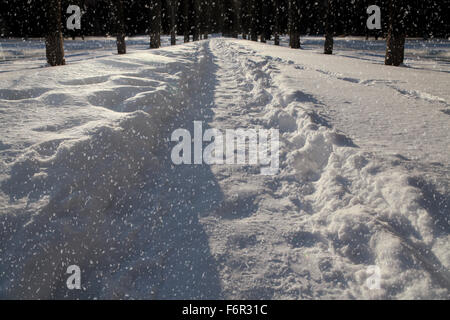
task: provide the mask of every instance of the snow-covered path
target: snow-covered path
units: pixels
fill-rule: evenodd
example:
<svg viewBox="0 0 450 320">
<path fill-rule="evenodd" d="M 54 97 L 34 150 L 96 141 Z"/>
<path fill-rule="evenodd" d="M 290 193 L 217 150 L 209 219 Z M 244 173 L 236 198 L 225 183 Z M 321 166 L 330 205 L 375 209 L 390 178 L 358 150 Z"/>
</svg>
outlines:
<svg viewBox="0 0 450 320">
<path fill-rule="evenodd" d="M 393 195 L 391 190 L 361 191 L 361 186 L 371 186 L 386 182 L 386 177 L 372 178 L 378 174 L 370 171 L 380 165 L 377 159 L 365 160 L 367 156 L 353 150 L 351 140 L 340 134 L 329 132 L 326 121 L 320 117 L 317 104 L 322 104 L 317 97 L 298 90 L 298 82 L 287 83 L 281 77 L 293 74 L 284 69 L 293 62 L 274 59 L 235 43 L 212 40 L 211 45 L 218 69 L 213 128 L 257 128 L 261 126 L 280 129 L 283 134 L 282 173 L 276 177 L 263 178 L 243 167 L 239 169 L 214 165 L 212 169 L 225 195 L 227 214 L 232 210 L 238 217 L 208 218 L 215 222 L 207 222 L 212 251 L 226 261 L 224 269 L 228 270 L 228 264 L 238 264 L 242 272 L 229 274 L 224 271 L 224 290 L 228 297 L 253 298 L 263 298 L 375 297 L 381 293 L 366 291 L 363 284 L 355 282 L 355 273 L 364 273 L 364 267 L 358 266 L 381 260 L 387 265 L 396 258 L 378 256 L 385 254 L 368 244 L 377 237 L 383 237 L 382 243 L 396 243 L 402 233 L 400 248 L 408 247 L 408 236 L 402 232 L 394 232 L 384 225 L 382 218 L 384 210 L 393 214 L 392 205 L 398 206 L 398 194 Z M 362 224 L 374 223 L 370 237 Z M 400 176 L 392 181 L 392 185 L 405 183 Z M 390 202 L 384 209 L 380 208 L 380 200 Z M 416 251 L 417 259 L 429 260 Z M 302 70 L 301 66 L 293 64 L 292 69 Z M 350 235 L 338 234 L 347 228 Z M 318 294 L 309 288 L 322 288 Z M 394 169 L 395 174 L 401 175 L 406 173 Z M 315 125 L 322 126 L 317 135 Z M 236 289 L 235 284 L 240 283 L 240 290 Z M 334 284 L 323 285 L 327 280 Z M 221 248 L 217 254 L 213 248 Z"/>
<path fill-rule="evenodd" d="M 441 176 L 441 193 L 427 193 L 433 186 L 424 184 L 407 166 L 404 151 L 421 127 L 425 133 L 423 148 L 414 149 L 417 171 L 437 177 L 429 163 L 440 161 L 443 173 L 449 172 L 447 113 L 449 93 L 445 86 L 430 85 L 431 80 L 445 83 L 449 73 L 409 69 L 383 74 L 381 66 L 344 57 L 326 57 L 320 54 L 220 38 L 147 52 L 102 58 L 44 71 L 19 71 L 0 76 L 5 85 L 0 94 L 2 112 L 1 145 L 0 296 L 11 297 L 187 298 L 298 299 L 337 298 L 448 298 L 450 286 L 449 223 L 447 177 Z M 193 121 L 202 121 L 204 128 L 227 129 L 278 129 L 280 133 L 280 172 L 274 176 L 262 176 L 257 165 L 172 165 L 170 134 L 177 128 L 193 129 Z M 79 264 L 84 273 L 84 289 L 81 293 L 66 292 L 64 284 L 66 265 Z M 370 291 L 366 282 L 375 266 L 380 269 L 381 288 Z M 407 129 L 401 139 L 388 141 L 393 129 L 388 120 L 399 122 Z M 411 98 L 414 110 L 404 118 Z M 394 113 L 386 112 L 397 102 L 400 106 Z M 431 125 L 420 127 L 424 118 Z"/>
<path fill-rule="evenodd" d="M 418 167 L 421 174 L 425 175 L 439 187 L 441 192 L 450 191 L 450 149 L 444 146 L 449 141 L 450 119 L 450 92 L 448 88 L 450 81 L 449 68 L 428 69 L 412 63 L 406 68 L 393 69 L 376 62 L 338 56 L 327 56 L 318 58 L 317 52 L 303 51 L 300 55 L 294 51 L 276 47 L 252 43 L 245 52 L 270 59 L 277 58 L 285 62 L 278 64 L 284 77 L 280 77 L 278 84 L 283 87 L 291 87 L 292 90 L 299 89 L 305 94 L 305 100 L 314 103 L 316 107 L 326 114 L 332 125 L 353 139 L 355 143 L 367 150 L 376 152 L 388 156 L 398 156 L 408 168 Z M 238 47 L 243 42 L 237 42 Z"/>
</svg>

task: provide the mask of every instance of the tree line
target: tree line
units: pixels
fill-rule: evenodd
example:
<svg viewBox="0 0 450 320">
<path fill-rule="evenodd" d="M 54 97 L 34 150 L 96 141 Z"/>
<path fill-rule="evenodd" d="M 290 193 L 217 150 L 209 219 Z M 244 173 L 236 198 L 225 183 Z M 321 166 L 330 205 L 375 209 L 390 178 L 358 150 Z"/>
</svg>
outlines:
<svg viewBox="0 0 450 320">
<path fill-rule="evenodd" d="M 249 18 L 254 17 L 259 23 L 254 27 L 258 34 L 264 33 L 265 39 L 273 35 L 277 25 L 280 33 L 286 34 L 288 29 L 288 16 L 289 0 L 197 0 L 200 4 L 200 23 L 209 28 L 210 33 L 220 33 L 227 29 L 232 29 L 235 20 L 237 30 L 240 34 L 249 29 Z M 42 20 L 42 16 L 47 0 L 0 0 L 0 36 L 7 37 L 41 37 L 45 35 L 45 25 Z M 406 23 L 406 31 L 409 37 L 422 37 L 426 38 L 435 37 L 446 38 L 450 37 L 449 16 L 450 0 L 408 0 L 407 5 L 408 17 Z M 336 18 L 335 33 L 341 35 L 366 35 L 368 31 L 366 27 L 367 14 L 366 9 L 371 5 L 378 5 L 382 10 L 382 30 L 379 36 L 387 34 L 388 27 L 388 8 L 389 0 L 334 0 Z M 113 0 L 61 0 L 62 17 L 67 17 L 65 10 L 70 5 L 79 5 L 85 13 L 82 18 L 83 24 L 82 30 L 78 32 L 76 36 L 104 36 L 113 33 L 111 17 L 115 14 L 111 10 Z M 321 0 L 302 0 L 297 2 L 300 10 L 297 22 L 301 33 L 307 35 L 325 34 L 324 16 L 327 1 Z M 128 36 L 147 34 L 150 26 L 148 10 L 152 1 L 144 0 L 123 0 L 125 25 L 125 31 Z M 177 0 L 176 4 L 177 34 L 183 34 L 185 28 L 192 28 L 194 24 L 194 0 Z M 170 20 L 171 0 L 161 0 L 161 26 L 164 34 L 170 33 Z M 189 19 L 185 19 L 181 11 L 186 5 L 189 11 Z M 72 36 L 69 30 L 63 29 L 64 36 Z"/>
<path fill-rule="evenodd" d="M 113 35 L 117 37 L 118 53 L 126 53 L 125 37 L 140 34 L 148 34 L 150 38 L 149 48 L 159 48 L 161 34 L 171 34 L 171 45 L 176 44 L 176 36 L 182 34 L 185 42 L 207 38 L 209 33 L 221 33 L 225 36 L 234 37 L 241 35 L 245 39 L 264 42 L 273 38 L 275 45 L 280 45 L 280 35 L 289 34 L 289 45 L 293 48 L 301 48 L 300 34 L 325 34 L 324 54 L 333 54 L 333 38 L 337 35 L 351 35 L 382 36 L 387 38 L 386 64 L 399 65 L 403 61 L 405 36 L 418 37 L 449 37 L 448 12 L 449 0 L 269 0 L 95 0 L 1 0 L 0 5 L 0 32 L 2 36 L 41 37 L 45 36 L 49 65 L 64 64 L 63 36 L 96 36 Z M 66 8 L 70 5 L 78 5 L 83 11 L 81 30 L 70 31 L 65 28 Z M 366 12 L 367 7 L 374 4 L 382 9 L 382 29 L 377 31 L 369 31 L 366 26 L 368 16 Z"/>
</svg>

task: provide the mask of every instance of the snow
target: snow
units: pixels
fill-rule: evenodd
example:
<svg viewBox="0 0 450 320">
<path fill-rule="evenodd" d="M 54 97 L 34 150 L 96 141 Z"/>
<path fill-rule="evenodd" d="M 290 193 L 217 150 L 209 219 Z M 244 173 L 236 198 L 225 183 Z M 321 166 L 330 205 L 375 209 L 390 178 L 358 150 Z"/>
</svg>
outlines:
<svg viewBox="0 0 450 320">
<path fill-rule="evenodd" d="M 406 65 L 400 68 L 382 66 L 381 42 L 366 42 L 358 38 L 336 39 L 336 56 L 321 55 L 319 38 L 304 38 L 303 50 L 217 37 L 210 40 L 168 47 L 148 51 L 145 37 L 129 40 L 129 55 L 114 55 L 113 40 L 66 41 L 67 66 L 46 68 L 40 43 L 2 41 L 3 50 L 21 52 L 21 59 L 8 59 L 0 64 L 0 298 L 40 298 L 273 299 L 448 299 L 450 286 L 449 223 L 450 142 L 448 41 L 410 41 Z M 247 165 L 172 165 L 170 134 L 178 128 L 192 130 L 194 121 L 203 121 L 203 128 L 228 129 L 280 129 L 280 173 L 274 176 L 259 175 L 260 168 Z M 82 270 L 82 291 L 68 291 L 65 284 L 67 266 L 77 264 Z M 372 266 L 381 268 L 381 289 L 371 290 L 365 285 Z"/>
</svg>

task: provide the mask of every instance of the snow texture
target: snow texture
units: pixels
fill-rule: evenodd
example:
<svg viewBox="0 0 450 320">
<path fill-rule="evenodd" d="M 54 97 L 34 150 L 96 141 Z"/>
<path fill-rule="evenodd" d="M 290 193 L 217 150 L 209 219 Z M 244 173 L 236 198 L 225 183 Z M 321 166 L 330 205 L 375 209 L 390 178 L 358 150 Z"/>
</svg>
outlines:
<svg viewBox="0 0 450 320">
<path fill-rule="evenodd" d="M 449 299 L 450 282 L 450 225 L 449 220 L 450 142 L 448 42 L 439 43 L 444 59 L 420 58 L 423 52 L 436 51 L 432 42 L 412 42 L 414 55 L 407 56 L 405 68 L 384 67 L 377 42 L 370 51 L 361 39 L 336 40 L 337 52 L 342 41 L 354 45 L 352 53 L 343 50 L 334 56 L 320 55 L 318 38 L 306 38 L 303 50 L 215 37 L 209 40 L 149 51 L 143 49 L 140 38 L 130 39 L 130 54 L 119 56 L 95 48 L 102 40 L 67 42 L 88 54 L 80 56 L 66 48 L 68 66 L 45 69 L 40 44 L 1 42 L 7 59 L 0 64 L 0 298 L 199 299 Z M 228 129 L 245 128 L 280 129 L 280 174 L 273 176 L 261 176 L 258 167 L 241 165 L 172 165 L 170 134 L 179 127 L 192 131 L 194 121 L 203 121 L 204 128 Z M 82 269 L 82 291 L 68 291 L 65 283 L 67 266 L 77 264 Z M 366 284 L 370 265 L 381 269 L 381 289 L 371 291 Z M 11 59 L 11 47 L 21 54 L 21 59 Z"/>
</svg>

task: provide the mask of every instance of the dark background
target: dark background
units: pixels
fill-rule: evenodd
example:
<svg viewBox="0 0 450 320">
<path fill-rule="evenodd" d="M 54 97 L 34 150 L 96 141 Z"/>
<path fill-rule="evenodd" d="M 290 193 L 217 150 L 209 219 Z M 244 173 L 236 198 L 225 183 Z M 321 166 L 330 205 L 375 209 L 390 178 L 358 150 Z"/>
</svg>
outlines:
<svg viewBox="0 0 450 320">
<path fill-rule="evenodd" d="M 258 22 L 259 34 L 265 33 L 267 37 L 272 35 L 275 8 L 279 8 L 281 18 L 279 22 L 281 33 L 287 33 L 288 13 L 288 0 L 199 0 L 201 4 L 201 23 L 208 26 L 210 33 L 219 33 L 224 31 L 235 16 L 238 20 L 238 32 L 248 21 L 250 15 L 256 15 Z M 0 0 L 0 37 L 43 37 L 45 33 L 45 26 L 43 22 L 43 4 L 46 0 Z M 408 37 L 439 38 L 446 38 L 450 37 L 449 26 L 449 8 L 450 0 L 410 0 L 408 4 L 408 12 L 406 24 Z M 377 5 L 381 7 L 383 28 L 379 35 L 387 34 L 387 0 L 334 0 L 335 6 L 335 35 L 366 35 L 367 7 L 371 5 Z M 76 31 L 77 35 L 96 36 L 101 36 L 114 34 L 112 0 L 62 0 L 62 13 L 64 25 L 69 14 L 65 12 L 69 5 L 78 5 L 86 12 L 82 18 L 82 31 Z M 149 0 L 124 0 L 126 20 L 126 35 L 140 35 L 149 33 L 150 19 Z M 301 16 L 298 23 L 302 34 L 316 35 L 324 33 L 324 0 L 298 0 L 301 10 Z M 163 33 L 169 33 L 169 19 L 168 0 L 163 0 L 162 23 Z M 178 31 L 180 35 L 184 29 L 183 20 L 180 16 L 184 1 L 188 1 L 192 14 L 192 0 L 179 0 Z M 73 35 L 70 31 L 63 27 L 66 36 Z M 188 29 L 194 19 L 190 19 Z M 252 3 L 256 9 L 252 9 Z"/>
</svg>

